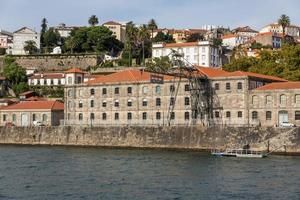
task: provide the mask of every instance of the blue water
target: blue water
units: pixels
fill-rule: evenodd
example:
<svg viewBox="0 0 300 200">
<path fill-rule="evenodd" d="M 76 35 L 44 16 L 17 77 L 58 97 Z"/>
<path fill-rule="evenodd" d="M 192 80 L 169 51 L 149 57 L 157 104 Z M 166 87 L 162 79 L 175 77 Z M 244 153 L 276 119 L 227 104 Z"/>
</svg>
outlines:
<svg viewBox="0 0 300 200">
<path fill-rule="evenodd" d="M 264 159 L 220 158 L 214 158 L 208 154 L 196 152 L 180 152 L 149 150 L 133 150 L 90 148 L 43 147 L 0 146 L 0 199 L 56 200 L 65 199 L 69 200 L 84 199 L 127 199 L 131 200 L 162 199 L 202 199 L 206 200 L 215 199 L 253 199 L 257 200 L 261 199 L 300 200 L 300 157 L 292 157 L 274 156 Z"/>
</svg>

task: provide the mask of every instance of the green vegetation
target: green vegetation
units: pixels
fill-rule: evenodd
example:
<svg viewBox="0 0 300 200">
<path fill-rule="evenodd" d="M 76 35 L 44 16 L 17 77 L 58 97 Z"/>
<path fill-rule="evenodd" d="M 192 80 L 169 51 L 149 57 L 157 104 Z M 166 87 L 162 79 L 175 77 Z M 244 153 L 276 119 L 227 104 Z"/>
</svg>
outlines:
<svg viewBox="0 0 300 200">
<path fill-rule="evenodd" d="M 168 34 L 164 34 L 163 32 L 158 32 L 156 36 L 153 38 L 153 42 L 156 43 L 160 42 L 171 43 L 175 43 L 175 41 L 172 35 Z"/>
<path fill-rule="evenodd" d="M 29 41 L 25 41 L 24 50 L 29 52 L 30 56 L 31 55 L 38 52 L 38 50 L 36 42 L 32 40 L 27 40 Z"/>
<path fill-rule="evenodd" d="M 51 28 L 45 32 L 43 38 L 44 51 L 47 53 L 51 52 L 54 47 L 58 46 L 61 40 L 60 34 L 52 28 Z"/>
<path fill-rule="evenodd" d="M 44 34 L 46 33 L 47 29 L 47 23 L 48 23 L 46 18 L 44 18 L 42 19 L 41 30 L 41 35 L 40 39 L 41 47 L 44 47 Z"/>
<path fill-rule="evenodd" d="M 64 96 L 64 88 L 61 86 L 32 86 L 28 89 L 35 92 L 40 96 L 51 98 L 63 98 Z"/>
<path fill-rule="evenodd" d="M 123 47 L 123 44 L 113 36 L 111 31 L 107 28 L 103 26 L 93 26 L 89 27 L 83 27 L 73 30 L 68 38 L 66 39 L 64 47 L 65 51 L 73 53 L 93 53 L 91 52 L 104 53 L 102 52 L 108 53 L 111 55 L 115 55 L 121 51 Z"/>
<path fill-rule="evenodd" d="M 268 75 L 272 75 L 281 77 L 288 80 L 295 81 L 300 81 L 300 45 L 292 45 L 284 44 L 281 50 L 276 51 L 272 51 L 262 50 L 258 58 L 242 56 L 241 58 L 234 59 L 228 64 L 226 64 L 223 68 L 228 71 L 234 71 L 238 70 L 254 72 Z"/>
<path fill-rule="evenodd" d="M 158 58 L 154 58 L 146 64 L 146 68 L 150 71 L 159 72 L 163 73 L 168 71 L 172 66 L 172 63 L 168 56 L 163 56 L 165 57 Z"/>
<path fill-rule="evenodd" d="M 278 20 L 278 24 L 281 25 L 283 32 L 283 36 L 285 36 L 286 30 L 286 26 L 287 28 L 290 24 L 290 20 L 289 16 L 288 16 L 284 14 L 282 14 Z"/>
<path fill-rule="evenodd" d="M 92 15 L 89 19 L 88 22 L 90 25 L 91 26 L 96 26 L 99 22 L 99 21 L 96 15 Z"/>
<path fill-rule="evenodd" d="M 204 40 L 204 38 L 203 34 L 198 33 L 194 33 L 190 35 L 186 38 L 187 43 L 188 42 L 195 42 L 199 41 Z"/>
<path fill-rule="evenodd" d="M 148 23 L 148 29 L 151 30 L 151 38 L 153 39 L 154 30 L 158 28 L 156 21 L 153 19 L 151 19 Z"/>
</svg>

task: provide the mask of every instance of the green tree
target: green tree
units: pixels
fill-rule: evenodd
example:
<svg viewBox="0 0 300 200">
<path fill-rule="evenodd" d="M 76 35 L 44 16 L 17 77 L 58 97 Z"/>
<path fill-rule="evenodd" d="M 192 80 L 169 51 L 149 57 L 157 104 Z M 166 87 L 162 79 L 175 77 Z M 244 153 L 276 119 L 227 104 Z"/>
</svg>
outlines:
<svg viewBox="0 0 300 200">
<path fill-rule="evenodd" d="M 195 42 L 203 40 L 204 38 L 203 34 L 199 33 L 194 33 L 190 35 L 186 38 L 187 42 Z"/>
<path fill-rule="evenodd" d="M 158 42 L 173 43 L 175 43 L 175 40 L 174 40 L 172 35 L 168 34 L 164 34 L 163 32 L 158 32 L 158 34 L 153 38 L 153 42 L 157 43 Z"/>
<path fill-rule="evenodd" d="M 10 57 L 7 57 L 4 62 L 3 74 L 8 81 L 13 85 L 18 84 L 21 82 L 25 82 L 27 81 L 26 70 L 20 66 L 14 61 L 16 60 Z"/>
<path fill-rule="evenodd" d="M 58 45 L 60 41 L 60 34 L 52 28 L 49 29 L 49 30 L 45 32 L 44 37 L 44 47 L 48 48 L 47 49 L 47 52 Z"/>
<path fill-rule="evenodd" d="M 158 28 L 156 21 L 153 19 L 151 19 L 148 23 L 148 29 L 151 30 L 151 37 L 153 40 L 154 30 Z"/>
<path fill-rule="evenodd" d="M 28 54 L 32 54 L 37 53 L 38 50 L 36 42 L 32 40 L 27 40 L 29 41 L 25 41 L 24 50 L 28 52 L 30 53 Z"/>
<path fill-rule="evenodd" d="M 289 16 L 288 16 L 284 14 L 282 14 L 278 20 L 278 24 L 282 27 L 283 33 L 283 37 L 285 37 L 286 30 L 286 26 L 287 28 L 290 24 L 290 20 Z"/>
<path fill-rule="evenodd" d="M 150 71 L 161 73 L 165 73 L 166 72 L 172 67 L 172 63 L 168 56 L 163 56 L 165 57 L 155 58 L 154 58 L 150 61 L 146 63 L 146 69 Z"/>
<path fill-rule="evenodd" d="M 18 95 L 29 90 L 29 86 L 26 82 L 22 82 L 18 84 L 14 84 L 12 87 L 12 88 L 16 95 Z"/>
<path fill-rule="evenodd" d="M 46 33 L 47 29 L 47 23 L 48 23 L 46 18 L 44 18 L 42 19 L 41 28 L 41 33 L 40 42 L 42 47 L 44 47 L 44 34 Z"/>
<path fill-rule="evenodd" d="M 88 22 L 90 26 L 95 26 L 99 23 L 98 19 L 96 15 L 92 15 L 89 19 Z"/>
</svg>

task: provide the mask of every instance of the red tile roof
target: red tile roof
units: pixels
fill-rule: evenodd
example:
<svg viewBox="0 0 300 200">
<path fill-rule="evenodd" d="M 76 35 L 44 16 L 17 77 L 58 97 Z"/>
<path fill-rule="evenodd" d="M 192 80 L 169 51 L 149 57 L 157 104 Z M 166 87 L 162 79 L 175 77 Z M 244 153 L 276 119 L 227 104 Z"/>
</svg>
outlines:
<svg viewBox="0 0 300 200">
<path fill-rule="evenodd" d="M 109 75 L 103 76 L 101 76 L 93 80 L 85 82 L 87 83 L 85 84 L 90 84 L 109 83 L 128 82 L 141 82 L 150 81 L 151 74 L 155 74 L 153 73 L 152 73 L 135 69 L 129 69 L 131 70 L 126 70 L 119 72 L 114 73 Z M 170 80 L 174 77 L 170 76 L 164 75 L 163 74 L 164 80 Z"/>
<path fill-rule="evenodd" d="M 224 35 L 220 38 L 222 39 L 226 39 L 238 37 L 238 35 L 234 34 L 226 34 L 228 35 Z"/>
<path fill-rule="evenodd" d="M 273 90 L 290 89 L 300 89 L 300 82 L 279 82 L 277 83 L 271 83 L 258 88 L 255 89 L 257 90 Z"/>
<path fill-rule="evenodd" d="M 78 68 L 72 68 L 64 72 L 67 73 L 81 73 L 82 74 L 86 72 L 84 72 Z"/>
<path fill-rule="evenodd" d="M 113 21 L 109 21 L 103 24 L 104 25 L 122 25 L 120 23 Z"/>
<path fill-rule="evenodd" d="M 59 79 L 64 78 L 64 73 L 43 73 L 41 74 L 35 74 L 28 78 L 29 79 Z"/>
<path fill-rule="evenodd" d="M 187 42 L 185 43 L 169 43 L 165 44 L 165 47 L 182 47 L 193 46 L 197 46 L 198 44 L 198 42 Z"/>
<path fill-rule="evenodd" d="M 21 102 L 1 108 L 1 110 L 64 110 L 64 105 L 62 102 L 58 101 L 24 101 L 26 102 Z"/>
</svg>

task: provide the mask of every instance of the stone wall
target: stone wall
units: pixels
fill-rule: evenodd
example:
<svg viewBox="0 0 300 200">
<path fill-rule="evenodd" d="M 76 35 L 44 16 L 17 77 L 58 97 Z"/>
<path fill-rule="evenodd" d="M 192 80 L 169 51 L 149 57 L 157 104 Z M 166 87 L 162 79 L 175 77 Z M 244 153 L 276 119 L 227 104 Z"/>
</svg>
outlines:
<svg viewBox="0 0 300 200">
<path fill-rule="evenodd" d="M 111 147 L 153 148 L 184 149 L 203 150 L 233 148 L 241 148 L 248 143 L 252 149 L 261 150 L 267 150 L 269 145 L 269 150 L 274 150 L 278 153 L 283 152 L 300 154 L 300 128 L 288 129 L 279 129 L 269 128 L 265 129 L 259 128 L 253 128 L 249 129 L 243 128 L 212 128 L 206 129 L 199 127 L 87 127 L 29 127 L 25 128 L 19 127 L 8 128 L 2 127 L 0 130 L 0 144 L 18 144 L 41 145 L 69 145 L 88 146 Z"/>
<path fill-rule="evenodd" d="M 35 55 L 29 56 L 31 55 L 27 55 L 25 56 L 13 56 L 18 64 L 27 69 L 36 69 L 39 71 L 49 71 L 56 70 L 60 71 L 68 69 L 72 67 L 77 67 L 83 69 L 85 69 L 91 66 L 96 66 L 100 64 L 101 60 L 100 56 L 96 55 Z M 0 68 L 2 72 L 3 64 L 3 58 L 0 58 Z"/>
</svg>

